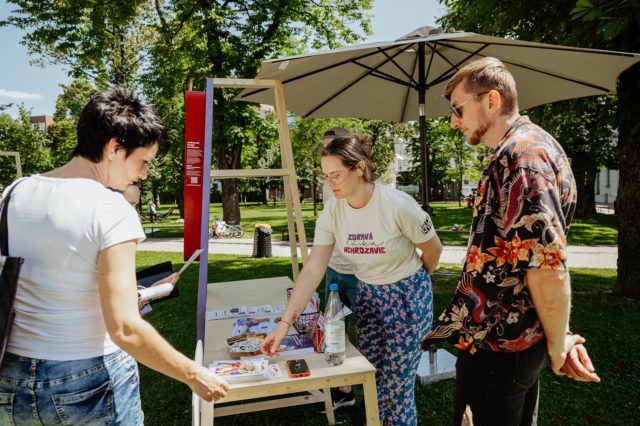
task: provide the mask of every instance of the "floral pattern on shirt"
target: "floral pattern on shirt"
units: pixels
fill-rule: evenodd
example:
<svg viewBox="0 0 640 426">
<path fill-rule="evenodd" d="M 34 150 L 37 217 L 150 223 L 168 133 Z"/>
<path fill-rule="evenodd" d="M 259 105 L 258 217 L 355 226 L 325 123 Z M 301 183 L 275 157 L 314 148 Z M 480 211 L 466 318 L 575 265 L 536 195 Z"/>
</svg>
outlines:
<svg viewBox="0 0 640 426">
<path fill-rule="evenodd" d="M 556 140 L 526 117 L 519 117 L 500 142 L 481 178 L 473 210 L 473 218 L 468 249 L 461 278 L 452 301 L 436 322 L 422 344 L 423 348 L 439 341 L 450 341 L 461 349 L 473 352 L 478 348 L 495 351 L 520 351 L 532 346 L 545 337 L 524 281 L 528 268 L 566 269 L 566 236 L 575 208 L 577 192 L 574 178 L 565 153 Z"/>
</svg>

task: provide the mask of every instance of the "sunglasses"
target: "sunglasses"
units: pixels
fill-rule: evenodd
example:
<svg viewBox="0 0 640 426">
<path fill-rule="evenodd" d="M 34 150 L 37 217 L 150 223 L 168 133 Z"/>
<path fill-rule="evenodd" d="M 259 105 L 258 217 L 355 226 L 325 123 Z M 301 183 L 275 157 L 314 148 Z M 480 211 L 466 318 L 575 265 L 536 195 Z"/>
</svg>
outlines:
<svg viewBox="0 0 640 426">
<path fill-rule="evenodd" d="M 477 94 L 473 95 L 474 96 L 470 99 L 456 106 L 451 105 L 449 106 L 451 113 L 455 115 L 460 120 L 463 116 L 463 112 L 462 107 L 469 102 L 475 98 L 478 98 L 483 96 L 490 92 L 488 91 L 484 91 Z"/>
</svg>

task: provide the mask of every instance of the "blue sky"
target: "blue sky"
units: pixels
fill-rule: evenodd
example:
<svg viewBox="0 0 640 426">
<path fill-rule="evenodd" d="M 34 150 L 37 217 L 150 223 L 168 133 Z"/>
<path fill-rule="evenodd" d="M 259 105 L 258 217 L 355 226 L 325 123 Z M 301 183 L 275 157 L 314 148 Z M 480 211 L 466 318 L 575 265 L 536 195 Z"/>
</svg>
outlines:
<svg viewBox="0 0 640 426">
<path fill-rule="evenodd" d="M 0 31 L 0 51 L 4 65 L 0 70 L 0 104 L 12 103 L 16 105 L 23 104 L 34 115 L 53 115 L 56 97 L 61 93 L 60 83 L 67 83 L 69 79 L 64 68 L 55 65 L 33 66 L 29 64 L 30 59 L 26 47 L 20 44 L 23 32 L 12 27 L 2 27 Z M 435 19 L 444 14 L 444 7 L 435 0 L 374 0 L 372 26 L 373 34 L 367 38 L 366 42 L 394 40 L 418 27 L 426 25 L 436 26 Z M 5 19 L 16 6 L 0 0 L 0 20 Z M 17 116 L 17 107 L 13 106 L 6 111 L 13 116 Z"/>
</svg>

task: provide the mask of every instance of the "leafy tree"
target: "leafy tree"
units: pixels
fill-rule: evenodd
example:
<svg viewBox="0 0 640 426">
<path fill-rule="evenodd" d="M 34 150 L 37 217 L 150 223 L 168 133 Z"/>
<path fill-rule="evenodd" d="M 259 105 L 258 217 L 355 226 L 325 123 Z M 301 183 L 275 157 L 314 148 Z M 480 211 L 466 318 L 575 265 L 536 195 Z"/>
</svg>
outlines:
<svg viewBox="0 0 640 426">
<path fill-rule="evenodd" d="M 311 190 L 314 203 L 314 215 L 317 214 L 317 194 L 322 190 L 318 183 L 318 178 L 322 172 L 320 163 L 323 134 L 332 127 L 342 127 L 352 132 L 363 134 L 371 140 L 373 146 L 372 159 L 378 169 L 381 181 L 385 183 L 392 183 L 395 177 L 390 174 L 392 164 L 395 159 L 395 141 L 406 133 L 406 126 L 403 122 L 399 124 L 378 120 L 365 120 L 346 118 L 322 119 L 307 119 L 296 117 L 292 128 L 292 143 L 295 163 L 301 189 L 307 184 Z"/>
<path fill-rule="evenodd" d="M 171 93 L 182 90 L 191 78 L 196 89 L 204 90 L 205 77 L 238 77 L 251 78 L 256 75 L 262 61 L 269 57 L 300 52 L 308 48 L 332 47 L 357 41 L 360 36 L 350 29 L 353 22 L 361 23 L 365 31 L 369 32 L 368 17 L 362 12 L 371 8 L 371 1 L 303 0 L 246 0 L 231 2 L 201 0 L 196 2 L 183 0 L 167 3 L 156 8 L 156 23 L 160 36 L 159 41 L 152 47 L 144 77 L 147 92 L 172 98 Z M 213 161 L 219 169 L 240 168 L 243 147 L 251 142 L 244 130 L 251 121 L 247 112 L 248 106 L 233 100 L 237 90 L 216 90 L 214 94 L 213 145 Z M 237 224 L 240 220 L 237 185 L 234 179 L 223 180 L 223 201 L 224 221 Z"/>
<path fill-rule="evenodd" d="M 298 178 L 299 191 L 303 191 L 304 187 L 310 187 L 314 206 L 314 216 L 317 216 L 317 203 L 318 195 L 322 189 L 318 182 L 318 178 L 322 172 L 320 158 L 323 136 L 326 131 L 333 127 L 344 127 L 345 129 L 352 130 L 358 129 L 360 122 L 354 119 L 306 119 L 294 115 L 291 132 L 291 137 L 294 161 Z"/>
<path fill-rule="evenodd" d="M 33 127 L 30 121 L 28 112 L 22 107 L 19 108 L 19 117 L 15 119 L 5 113 L 0 113 L 0 151 L 16 151 L 20 153 L 23 174 L 26 176 L 36 173 L 44 172 L 52 168 L 51 158 L 47 140 L 44 134 Z M 0 163 L 0 184 L 5 186 L 11 182 L 16 178 L 15 162 L 5 160 Z"/>
<path fill-rule="evenodd" d="M 53 167 L 60 167 L 71 159 L 72 152 L 77 144 L 77 139 L 76 128 L 79 115 L 82 109 L 88 102 L 90 98 L 96 91 L 95 87 L 86 79 L 85 78 L 75 79 L 69 84 L 59 84 L 64 91 L 57 97 L 55 106 L 54 119 L 54 123 L 48 126 L 46 134 L 51 152 L 51 158 Z"/>
<path fill-rule="evenodd" d="M 617 163 L 614 156 L 616 140 L 615 129 L 615 120 L 616 106 L 614 97 L 593 97 L 582 99 L 555 103 L 536 108 L 530 114 L 533 120 L 542 124 L 545 129 L 561 141 L 570 159 L 577 186 L 579 202 L 576 209 L 575 217 L 586 217 L 596 213 L 595 204 L 595 186 L 596 174 L 602 167 L 617 168 Z"/>
<path fill-rule="evenodd" d="M 618 272 L 616 284 L 616 292 L 640 300 L 640 286 L 637 281 L 640 274 L 640 244 L 640 224 L 637 218 L 637 213 L 640 209 L 640 192 L 637 187 L 640 180 L 640 126 L 637 119 L 637 103 L 640 96 L 640 64 L 637 63 L 621 74 L 618 87 L 618 106 L 617 110 L 618 138 L 616 153 L 619 164 L 619 183 L 616 204 L 619 231 L 618 236 Z M 590 34 L 595 43 L 601 44 L 606 48 L 640 53 L 640 39 L 637 34 L 640 26 L 640 0 L 615 0 L 607 2 L 599 1 L 578 0 L 571 12 L 572 19 L 581 23 L 580 27 L 585 34 Z"/>
<path fill-rule="evenodd" d="M 373 149 L 372 158 L 374 163 L 378 169 L 382 183 L 395 183 L 396 176 L 392 174 L 392 165 L 395 161 L 395 144 L 397 140 L 406 139 L 413 133 L 413 127 L 407 123 L 397 123 L 379 120 L 362 120 L 363 133 L 369 137 L 373 143 Z"/>
<path fill-rule="evenodd" d="M 504 2 L 493 0 L 445 0 L 449 13 L 440 21 L 444 26 L 482 33 L 520 38 L 533 41 L 634 52 L 640 52 L 640 39 L 637 35 L 640 22 L 640 0 L 591 1 L 587 0 L 546 0 L 537 2 L 534 8 L 530 7 L 530 2 L 519 0 Z M 630 297 L 640 298 L 640 289 L 637 278 L 640 274 L 640 247 L 637 243 L 640 239 L 640 225 L 635 214 L 640 208 L 640 193 L 637 189 L 637 184 L 640 180 L 640 127 L 637 120 L 637 101 L 640 97 L 640 64 L 636 64 L 621 74 L 617 92 L 617 118 L 618 136 L 616 154 L 620 175 L 616 210 L 620 232 L 618 238 L 618 276 L 615 291 Z"/>
<path fill-rule="evenodd" d="M 52 167 L 55 168 L 62 166 L 71 159 L 73 151 L 77 144 L 77 132 L 76 128 L 77 122 L 70 119 L 61 119 L 48 126 L 46 134 L 51 154 Z"/>
<path fill-rule="evenodd" d="M 79 116 L 82 109 L 88 102 L 90 98 L 97 90 L 87 79 L 84 78 L 74 79 L 70 84 L 59 84 L 63 91 L 56 99 L 55 110 L 53 117 L 55 122 L 67 119 L 77 122 Z"/>
<path fill-rule="evenodd" d="M 278 123 L 276 114 L 273 112 L 267 112 L 258 114 L 256 110 L 255 120 L 248 128 L 250 139 L 253 141 L 245 147 L 242 160 L 242 168 L 265 169 L 281 168 L 281 160 L 278 133 Z M 265 205 L 268 203 L 267 194 L 267 189 L 275 184 L 280 179 L 268 178 L 246 180 L 247 187 L 253 189 L 257 187 L 260 193 L 260 202 Z"/>
<path fill-rule="evenodd" d="M 183 92 L 192 82 L 195 89 L 204 90 L 205 77 L 254 77 L 264 59 L 284 54 L 298 53 L 312 48 L 333 47 L 358 41 L 360 37 L 352 28 L 353 23 L 360 24 L 366 34 L 370 33 L 368 16 L 364 12 L 371 8 L 372 0 L 240 0 L 231 2 L 210 0 L 175 0 L 170 2 L 78 0 L 70 3 L 10 0 L 20 8 L 0 25 L 14 25 L 28 32 L 24 40 L 30 51 L 43 59 L 68 65 L 73 76 L 89 76 L 99 88 L 111 82 L 135 89 L 141 82 L 143 91 L 160 112 L 164 122 L 177 126 L 171 140 L 178 146 L 182 143 L 182 124 L 177 122 L 179 115 L 174 108 L 166 104 L 168 100 L 176 101 L 179 107 L 183 106 Z M 235 91 L 215 91 L 213 134 L 213 157 L 215 165 L 222 169 L 240 167 L 243 147 L 251 141 L 241 129 L 250 123 L 246 105 L 237 103 L 233 98 Z M 223 201 L 224 219 L 230 223 L 238 223 L 240 218 L 235 180 L 224 180 L 223 185 Z M 172 155 L 182 155 L 180 147 Z M 163 178 L 168 170 L 162 170 Z"/>
<path fill-rule="evenodd" d="M 576 217 L 582 217 L 595 213 L 595 200 L 594 193 L 597 170 L 605 165 L 616 166 L 612 161 L 615 147 L 612 141 L 614 128 L 611 124 L 610 111 L 600 106 L 605 103 L 612 105 L 605 96 L 600 99 L 580 99 L 556 103 L 551 110 L 548 106 L 542 106 L 526 111 L 540 125 L 556 137 L 572 160 L 572 168 L 577 180 L 579 193 Z M 463 0 L 455 3 L 447 2 L 449 13 L 441 20 L 444 25 L 487 34 L 555 44 L 562 44 L 587 47 L 603 47 L 593 45 L 592 37 L 584 33 L 580 27 L 569 20 L 569 15 L 575 0 L 545 1 L 533 8 L 527 7 L 524 1 L 500 2 L 493 0 L 483 0 L 475 2 Z M 580 130 L 572 133 L 571 126 L 579 126 Z M 607 115 L 598 119 L 597 114 Z"/>
<path fill-rule="evenodd" d="M 184 217 L 183 185 L 184 129 L 184 93 L 176 91 L 162 96 L 153 96 L 153 107 L 155 111 L 161 118 L 168 131 L 168 135 L 171 145 L 169 152 L 155 161 L 151 164 L 148 177 L 146 181 L 141 182 L 141 191 L 144 197 L 151 196 L 157 199 L 162 193 L 162 198 L 177 202 L 180 218 Z"/>
<path fill-rule="evenodd" d="M 37 55 L 37 62 L 49 61 L 67 66 L 74 77 L 84 77 L 95 81 L 100 88 L 112 83 L 130 88 L 134 86 L 144 50 L 152 41 L 151 21 L 152 15 L 151 2 L 140 0 L 115 0 L 106 2 L 98 0 L 84 0 L 68 2 L 44 2 L 36 0 L 8 0 L 20 8 L 0 25 L 13 25 L 28 32 L 22 40 L 30 52 Z"/>
<path fill-rule="evenodd" d="M 444 185 L 452 181 L 459 181 L 461 185 L 465 177 L 472 182 L 478 180 L 483 166 L 479 165 L 476 160 L 477 154 L 463 142 L 457 131 L 451 128 L 448 119 L 438 118 L 426 120 L 426 137 L 430 142 L 428 151 L 429 161 L 428 178 L 430 197 L 441 199 L 440 191 Z M 409 151 L 413 158 L 420 159 L 420 147 L 417 124 L 413 126 L 413 131 L 409 138 Z M 405 181 L 416 184 L 420 182 L 422 170 L 420 162 L 416 161 L 411 171 L 404 176 Z"/>
</svg>

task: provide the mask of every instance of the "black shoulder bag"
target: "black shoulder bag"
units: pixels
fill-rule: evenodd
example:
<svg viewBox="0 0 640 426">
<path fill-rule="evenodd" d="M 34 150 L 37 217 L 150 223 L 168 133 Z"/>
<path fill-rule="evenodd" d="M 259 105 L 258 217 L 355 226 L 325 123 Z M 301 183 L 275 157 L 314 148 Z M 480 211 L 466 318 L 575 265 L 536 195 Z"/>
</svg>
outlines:
<svg viewBox="0 0 640 426">
<path fill-rule="evenodd" d="M 1 342 L 0 351 L 0 365 L 3 360 L 6 348 L 14 321 L 15 313 L 13 308 L 14 306 L 19 274 L 25 258 L 19 257 L 13 257 L 9 256 L 8 238 L 8 206 L 12 192 L 19 183 L 15 183 L 0 204 L 1 213 L 0 220 L 0 249 L 1 253 L 0 260 L 1 271 L 0 278 L 0 338 Z"/>
</svg>

